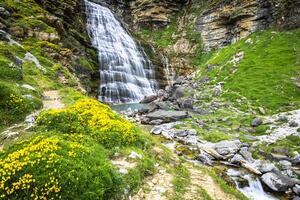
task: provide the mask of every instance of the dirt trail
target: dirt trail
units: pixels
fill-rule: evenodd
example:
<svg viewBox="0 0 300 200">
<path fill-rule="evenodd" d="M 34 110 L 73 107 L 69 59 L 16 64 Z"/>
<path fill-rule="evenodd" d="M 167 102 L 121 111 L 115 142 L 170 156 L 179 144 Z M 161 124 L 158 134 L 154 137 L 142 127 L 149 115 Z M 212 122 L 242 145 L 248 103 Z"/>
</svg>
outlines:
<svg viewBox="0 0 300 200">
<path fill-rule="evenodd" d="M 51 90 L 49 91 L 45 91 L 43 94 L 43 109 L 32 113 L 25 118 L 24 122 L 17 124 L 14 125 L 8 128 L 0 134 L 0 150 L 4 149 L 4 145 L 18 138 L 19 138 L 20 134 L 26 133 L 27 130 L 33 126 L 37 117 L 42 110 L 55 109 L 63 108 L 64 106 L 60 99 L 59 91 L 55 90 Z"/>
<path fill-rule="evenodd" d="M 173 178 L 171 174 L 167 173 L 165 169 L 161 167 L 160 167 L 157 174 L 154 175 L 150 177 L 146 178 L 144 186 L 142 187 L 136 195 L 131 198 L 131 200 L 167 200 L 166 194 L 168 193 L 172 193 L 173 188 L 172 181 Z"/>
<path fill-rule="evenodd" d="M 223 191 L 220 187 L 212 178 L 212 177 L 207 174 L 199 169 L 196 168 L 190 165 L 186 167 L 190 171 L 191 182 L 190 186 L 183 199 L 188 200 L 204 199 L 199 196 L 199 188 L 201 188 L 205 190 L 207 194 L 209 194 L 210 197 L 215 200 L 238 200 L 232 195 L 228 194 Z"/>
</svg>

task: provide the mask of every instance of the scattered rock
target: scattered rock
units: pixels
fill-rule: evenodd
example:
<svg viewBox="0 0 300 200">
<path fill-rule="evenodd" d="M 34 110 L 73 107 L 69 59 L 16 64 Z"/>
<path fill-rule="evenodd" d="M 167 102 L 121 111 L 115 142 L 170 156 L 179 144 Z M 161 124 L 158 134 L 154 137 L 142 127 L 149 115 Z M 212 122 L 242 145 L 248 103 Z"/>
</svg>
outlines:
<svg viewBox="0 0 300 200">
<path fill-rule="evenodd" d="M 298 127 L 300 125 L 295 121 L 291 121 L 289 124 L 290 127 Z"/>
<path fill-rule="evenodd" d="M 264 115 L 266 114 L 265 109 L 261 107 L 258 108 L 258 109 L 261 114 Z"/>
<path fill-rule="evenodd" d="M 130 155 L 128 156 L 131 158 L 136 159 L 137 158 L 142 159 L 142 155 L 137 153 L 133 151 L 132 151 Z"/>
<path fill-rule="evenodd" d="M 252 127 L 256 127 L 260 126 L 263 122 L 264 121 L 260 118 L 255 118 L 257 119 L 252 120 L 251 125 Z"/>
<path fill-rule="evenodd" d="M 150 95 L 152 96 L 148 96 L 144 98 L 144 99 L 139 102 L 141 103 L 150 103 L 156 100 L 158 97 L 157 95 Z"/>
<path fill-rule="evenodd" d="M 276 170 L 277 170 L 277 169 L 274 164 L 268 161 L 264 160 L 255 160 L 255 163 L 254 161 L 253 166 L 257 169 L 262 173 L 265 173 L 270 172 Z"/>
<path fill-rule="evenodd" d="M 297 194 L 298 195 L 300 195 L 300 185 L 296 184 L 293 188 L 293 190 L 292 188 L 293 192 Z"/>
<path fill-rule="evenodd" d="M 155 135 L 160 135 L 162 133 L 163 129 L 160 127 L 156 127 L 158 126 L 154 127 L 151 129 L 151 133 Z"/>
<path fill-rule="evenodd" d="M 264 184 L 265 184 L 271 189 L 274 191 L 279 192 L 284 192 L 288 190 L 290 188 L 294 187 L 297 182 L 289 177 L 284 175 L 279 172 L 269 172 L 265 174 L 264 174 L 261 178 Z"/>
<path fill-rule="evenodd" d="M 184 111 L 170 111 L 162 110 L 159 110 L 155 111 L 146 115 L 146 117 L 150 119 L 150 121 L 155 120 L 162 120 L 164 122 L 169 122 L 176 121 L 182 119 L 187 118 L 189 117 L 188 112 Z"/>
<path fill-rule="evenodd" d="M 214 144 L 213 147 L 219 154 L 224 155 L 233 154 L 237 153 L 237 151 L 241 148 L 242 144 L 239 140 L 234 140 L 228 141 L 230 140 L 225 140 Z"/>
</svg>

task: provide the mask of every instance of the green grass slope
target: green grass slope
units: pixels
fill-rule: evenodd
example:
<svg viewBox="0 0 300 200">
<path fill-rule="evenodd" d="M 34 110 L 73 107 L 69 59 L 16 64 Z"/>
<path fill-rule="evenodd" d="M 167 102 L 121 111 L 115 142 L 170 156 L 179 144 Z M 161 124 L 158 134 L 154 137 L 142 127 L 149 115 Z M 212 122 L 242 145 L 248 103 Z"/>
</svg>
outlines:
<svg viewBox="0 0 300 200">
<path fill-rule="evenodd" d="M 244 96 L 254 106 L 260 106 L 265 108 L 271 112 L 275 112 L 293 109 L 299 107 L 300 97 L 300 89 L 295 85 L 300 76 L 300 29 L 291 31 L 277 32 L 271 30 L 258 32 L 253 34 L 247 38 L 216 52 L 205 54 L 200 54 L 194 58 L 194 62 L 200 67 L 199 77 L 209 76 L 213 80 L 212 83 L 225 81 L 223 97 L 229 101 L 235 102 L 237 106 L 243 108 L 243 103 L 240 103 Z M 244 58 L 235 65 L 232 61 L 235 55 L 243 51 Z M 208 65 L 214 65 L 213 70 L 207 70 Z"/>
</svg>

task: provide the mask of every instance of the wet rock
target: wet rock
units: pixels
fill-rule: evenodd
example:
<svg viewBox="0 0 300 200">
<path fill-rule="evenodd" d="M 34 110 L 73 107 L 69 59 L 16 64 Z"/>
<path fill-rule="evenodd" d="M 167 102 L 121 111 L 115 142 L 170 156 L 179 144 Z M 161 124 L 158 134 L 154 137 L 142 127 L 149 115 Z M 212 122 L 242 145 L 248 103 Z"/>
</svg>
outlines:
<svg viewBox="0 0 300 200">
<path fill-rule="evenodd" d="M 257 169 L 262 173 L 265 173 L 270 172 L 276 170 L 277 170 L 277 169 L 274 164 L 268 161 L 264 160 L 255 160 L 255 163 L 254 161 L 253 166 Z"/>
<path fill-rule="evenodd" d="M 251 125 L 252 127 L 256 127 L 260 126 L 263 122 L 261 118 L 257 118 L 253 120 L 252 119 Z"/>
<path fill-rule="evenodd" d="M 300 195 L 300 185 L 296 184 L 292 189 L 295 194 Z"/>
<path fill-rule="evenodd" d="M 230 140 L 224 140 L 226 141 L 222 141 L 214 144 L 213 147 L 219 154 L 224 155 L 233 154 L 237 153 L 237 151 L 241 148 L 242 144 L 239 140 L 234 140 L 228 141 Z"/>
<path fill-rule="evenodd" d="M 288 190 L 290 188 L 294 187 L 297 182 L 293 179 L 289 178 L 289 177 L 284 175 L 279 172 L 268 172 L 261 177 L 263 183 L 267 185 L 268 187 L 274 191 L 279 192 L 284 192 Z"/>
<path fill-rule="evenodd" d="M 150 95 L 152 96 L 148 96 L 144 98 L 144 99 L 139 102 L 141 103 L 150 103 L 156 100 L 158 97 L 157 95 Z"/>
<path fill-rule="evenodd" d="M 295 155 L 291 160 L 292 164 L 297 165 L 299 165 L 300 163 L 300 155 Z"/>
<path fill-rule="evenodd" d="M 189 117 L 188 112 L 184 111 L 170 111 L 162 110 L 159 110 L 155 111 L 146 115 L 147 118 L 151 120 L 149 121 L 158 120 L 162 120 L 164 122 L 169 122 L 176 121 L 182 119 L 188 118 Z"/>
<path fill-rule="evenodd" d="M 298 127 L 300 125 L 295 121 L 291 121 L 289 124 L 290 127 Z"/>
<path fill-rule="evenodd" d="M 230 160 L 231 163 L 235 164 L 239 164 L 247 162 L 244 158 L 242 158 L 244 157 L 239 154 L 235 154 Z"/>
<path fill-rule="evenodd" d="M 252 163 L 253 161 L 254 163 L 254 160 L 252 156 L 251 152 L 249 152 L 247 147 L 242 147 L 244 148 L 241 148 L 239 152 L 247 161 Z"/>
</svg>

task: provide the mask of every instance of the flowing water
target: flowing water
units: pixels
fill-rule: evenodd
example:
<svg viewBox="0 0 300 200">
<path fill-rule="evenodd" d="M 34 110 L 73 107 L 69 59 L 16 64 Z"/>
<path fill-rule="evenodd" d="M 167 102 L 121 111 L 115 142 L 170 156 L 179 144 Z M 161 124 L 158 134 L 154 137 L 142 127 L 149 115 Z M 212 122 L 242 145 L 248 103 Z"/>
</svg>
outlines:
<svg viewBox="0 0 300 200">
<path fill-rule="evenodd" d="M 123 28 L 121 23 L 117 20 L 112 12 L 107 8 L 89 1 L 85 0 L 85 4 L 87 17 L 87 28 L 92 41 L 93 46 L 98 49 L 98 55 L 100 66 L 100 91 L 99 100 L 105 102 L 117 103 L 126 102 L 138 102 L 146 96 L 154 95 L 155 93 L 157 85 L 154 77 L 154 71 L 151 63 L 147 58 L 143 51 L 131 37 L 127 31 Z"/>
<path fill-rule="evenodd" d="M 227 173 L 234 181 L 236 185 L 238 190 L 239 190 L 247 197 L 252 200 L 277 200 L 280 199 L 276 197 L 269 193 L 264 190 L 261 182 L 258 177 L 255 176 L 248 173 L 243 170 L 229 169 Z"/>
</svg>

